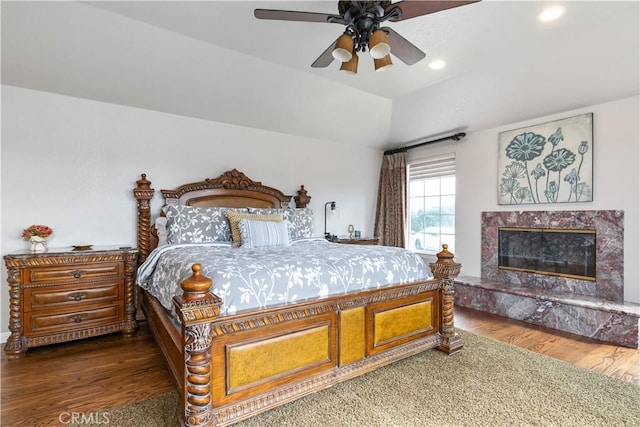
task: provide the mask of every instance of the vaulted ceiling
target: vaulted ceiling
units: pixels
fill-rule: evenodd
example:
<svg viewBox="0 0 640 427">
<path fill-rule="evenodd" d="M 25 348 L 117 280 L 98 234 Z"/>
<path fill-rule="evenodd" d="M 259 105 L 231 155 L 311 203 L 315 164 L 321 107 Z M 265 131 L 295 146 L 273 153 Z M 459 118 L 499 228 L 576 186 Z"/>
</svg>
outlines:
<svg viewBox="0 0 640 427">
<path fill-rule="evenodd" d="M 370 56 L 361 53 L 357 76 L 342 74 L 336 61 L 327 68 L 310 68 L 311 64 L 343 30 L 338 24 L 256 20 L 252 10 L 262 8 L 337 13 L 337 1 L 326 1 L 198 1 L 2 2 L 2 83 L 22 87 L 325 140 L 389 148 L 456 130 L 474 131 L 639 94 L 640 59 L 639 3 L 635 1 L 567 1 L 565 15 L 551 23 L 540 23 L 536 17 L 549 2 L 495 1 L 490 0 L 388 25 L 427 53 L 427 58 L 410 67 L 396 59 L 393 68 L 376 74 Z M 434 59 L 446 60 L 446 68 L 432 71 L 428 65 Z"/>
</svg>

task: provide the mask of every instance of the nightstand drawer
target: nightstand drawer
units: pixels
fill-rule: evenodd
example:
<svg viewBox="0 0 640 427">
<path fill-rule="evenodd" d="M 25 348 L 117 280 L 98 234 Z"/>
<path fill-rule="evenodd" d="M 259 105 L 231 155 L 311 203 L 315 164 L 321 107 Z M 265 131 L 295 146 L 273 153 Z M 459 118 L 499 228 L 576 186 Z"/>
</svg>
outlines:
<svg viewBox="0 0 640 427">
<path fill-rule="evenodd" d="M 28 334 L 33 335 L 47 334 L 53 332 L 57 333 L 68 330 L 99 326 L 102 324 L 114 323 L 119 321 L 123 308 L 121 303 L 117 302 L 111 305 L 107 305 L 92 309 L 78 311 L 62 312 L 47 314 L 39 314 L 35 312 L 26 315 L 25 330 Z"/>
<path fill-rule="evenodd" d="M 124 284 L 124 280 L 114 280 L 101 283 L 79 285 L 72 285 L 58 286 L 50 288 L 42 288 L 26 289 L 24 295 L 25 295 L 24 308 L 25 312 L 42 309 L 49 309 L 69 307 L 75 307 L 80 305 L 107 302 L 117 300 L 121 297 Z"/>
<path fill-rule="evenodd" d="M 46 266 L 29 268 L 25 283 L 40 283 L 63 282 L 70 282 L 80 280 L 105 278 L 115 276 L 123 275 L 123 263 L 119 262 L 110 262 L 108 263 L 74 264 L 63 266 L 58 266 L 54 267 Z"/>
</svg>

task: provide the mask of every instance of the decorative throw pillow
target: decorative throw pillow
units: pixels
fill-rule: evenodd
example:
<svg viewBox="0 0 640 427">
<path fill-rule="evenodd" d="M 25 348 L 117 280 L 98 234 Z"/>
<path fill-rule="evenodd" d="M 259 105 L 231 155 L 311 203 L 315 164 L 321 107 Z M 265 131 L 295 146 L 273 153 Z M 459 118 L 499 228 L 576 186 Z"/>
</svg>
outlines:
<svg viewBox="0 0 640 427">
<path fill-rule="evenodd" d="M 262 214 L 270 214 L 281 213 L 283 214 L 283 218 L 289 222 L 289 234 L 292 241 L 294 240 L 313 237 L 313 211 L 309 208 L 283 209 L 255 208 L 249 208 L 249 213 Z"/>
<path fill-rule="evenodd" d="M 238 247 L 242 245 L 242 239 L 238 225 L 240 221 L 244 219 L 248 220 L 267 221 L 283 221 L 283 214 L 260 215 L 248 213 L 244 213 L 231 211 L 227 211 L 226 215 L 228 219 L 231 230 L 231 234 L 234 247 Z"/>
<path fill-rule="evenodd" d="M 290 245 L 288 227 L 287 221 L 259 221 L 242 219 L 238 225 L 240 231 L 242 243 L 242 247 L 255 248 L 286 246 Z"/>
<path fill-rule="evenodd" d="M 192 243 L 225 242 L 231 241 L 231 232 L 229 223 L 225 215 L 226 211 L 243 212 L 247 212 L 247 208 L 225 208 L 215 207 L 207 208 L 182 205 L 177 206 L 169 205 L 164 207 L 167 219 L 166 227 L 167 229 L 167 244 Z"/>
<path fill-rule="evenodd" d="M 285 218 L 291 223 L 291 239 L 297 239 L 308 238 L 313 237 L 313 231 L 314 227 L 313 220 L 313 211 L 309 208 L 298 208 L 294 209 L 289 209 L 285 214 Z"/>
</svg>

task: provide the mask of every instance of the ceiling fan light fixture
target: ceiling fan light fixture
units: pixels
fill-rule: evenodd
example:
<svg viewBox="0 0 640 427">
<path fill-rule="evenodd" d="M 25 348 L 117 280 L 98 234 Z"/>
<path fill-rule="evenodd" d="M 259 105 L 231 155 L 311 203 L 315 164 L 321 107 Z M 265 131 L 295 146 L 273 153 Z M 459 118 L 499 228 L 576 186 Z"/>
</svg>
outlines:
<svg viewBox="0 0 640 427">
<path fill-rule="evenodd" d="M 333 51 L 332 50 L 332 54 L 333 58 L 342 62 L 347 62 L 351 60 L 353 55 L 352 54 L 354 43 L 352 37 L 346 34 L 342 34 L 337 40 Z"/>
<path fill-rule="evenodd" d="M 369 44 L 369 51 L 371 56 L 375 59 L 381 59 L 385 57 L 389 54 L 391 50 L 388 41 L 387 35 L 385 31 L 378 29 L 373 32 L 370 37 Z"/>
<path fill-rule="evenodd" d="M 314 68 L 327 68 L 335 59 L 345 64 L 340 68 L 354 73 L 358 71 L 349 63 L 358 52 L 369 51 L 376 64 L 375 69 L 380 71 L 391 66 L 390 53 L 407 65 L 412 65 L 425 58 L 425 53 L 390 27 L 380 27 L 385 21 L 398 22 L 478 2 L 482 0 L 447 1 L 389 0 L 358 1 L 352 0 L 339 0 L 338 5 L 338 14 L 284 10 L 254 9 L 254 16 L 259 19 L 339 24 L 346 26 L 342 34 L 324 50 L 320 56 L 310 65 Z"/>
<path fill-rule="evenodd" d="M 339 70 L 348 74 L 356 75 L 357 73 L 358 63 L 359 59 L 357 54 L 353 52 L 352 57 L 349 61 L 345 62 L 343 62 Z"/>
<path fill-rule="evenodd" d="M 374 59 L 374 63 L 375 71 L 378 72 L 383 71 L 392 67 L 393 65 L 390 54 L 385 56 L 385 57 L 378 59 Z"/>
</svg>

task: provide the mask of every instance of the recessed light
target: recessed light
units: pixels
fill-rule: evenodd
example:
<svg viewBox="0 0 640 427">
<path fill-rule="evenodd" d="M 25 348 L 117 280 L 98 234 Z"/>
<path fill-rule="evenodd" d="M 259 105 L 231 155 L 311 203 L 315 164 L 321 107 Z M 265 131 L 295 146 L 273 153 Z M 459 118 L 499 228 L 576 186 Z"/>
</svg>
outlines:
<svg viewBox="0 0 640 427">
<path fill-rule="evenodd" d="M 446 64 L 447 63 L 443 60 L 438 59 L 433 61 L 429 64 L 429 67 L 434 70 L 438 70 L 444 68 Z"/>
<path fill-rule="evenodd" d="M 542 11 L 538 16 L 538 20 L 542 22 L 549 22 L 559 18 L 566 12 L 566 8 L 562 6 L 552 6 Z"/>
</svg>

